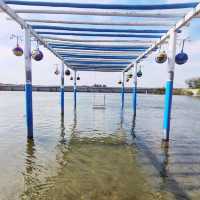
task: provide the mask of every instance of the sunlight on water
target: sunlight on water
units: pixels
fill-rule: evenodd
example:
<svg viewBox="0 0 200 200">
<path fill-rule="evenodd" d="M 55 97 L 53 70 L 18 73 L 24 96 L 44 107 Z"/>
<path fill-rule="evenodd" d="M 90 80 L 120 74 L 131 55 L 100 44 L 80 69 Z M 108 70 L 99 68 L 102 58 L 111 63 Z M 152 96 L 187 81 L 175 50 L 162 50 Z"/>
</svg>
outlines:
<svg viewBox="0 0 200 200">
<path fill-rule="evenodd" d="M 92 110 L 92 94 L 78 94 L 78 107 L 75 113 L 72 108 L 73 102 L 71 93 L 66 93 L 65 119 L 60 118 L 59 93 L 34 93 L 34 141 L 27 141 L 24 110 L 24 94 L 20 92 L 0 92 L 0 129 L 0 196 L 1 200 L 26 199 L 36 200 L 40 199 L 59 200 L 134 200 L 166 200 L 181 199 L 196 200 L 200 199 L 200 148 L 199 127 L 200 99 L 189 97 L 174 97 L 171 140 L 168 146 L 161 142 L 162 134 L 163 96 L 139 95 L 139 101 L 137 119 L 133 119 L 131 107 L 131 95 L 126 95 L 126 107 L 123 114 L 120 110 L 120 94 L 106 94 L 106 110 Z"/>
</svg>

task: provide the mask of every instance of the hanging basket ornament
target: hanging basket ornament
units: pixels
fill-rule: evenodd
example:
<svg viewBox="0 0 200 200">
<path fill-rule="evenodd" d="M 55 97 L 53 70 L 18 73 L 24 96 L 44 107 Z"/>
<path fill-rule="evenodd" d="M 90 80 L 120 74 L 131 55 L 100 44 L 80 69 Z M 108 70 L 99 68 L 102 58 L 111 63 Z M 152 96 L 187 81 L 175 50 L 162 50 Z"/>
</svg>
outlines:
<svg viewBox="0 0 200 200">
<path fill-rule="evenodd" d="M 72 75 L 70 78 L 71 82 L 73 79 Z"/>
<path fill-rule="evenodd" d="M 183 40 L 182 48 L 180 53 L 179 53 L 175 56 L 175 60 L 176 64 L 181 65 L 185 64 L 188 60 L 188 55 L 187 54 L 183 52 L 185 40 Z"/>
<path fill-rule="evenodd" d="M 65 72 L 66 77 L 67 76 L 70 76 L 71 73 L 69 69 L 68 68 Z"/>
<path fill-rule="evenodd" d="M 40 51 L 39 47 L 39 43 L 37 40 L 37 45 L 36 49 L 32 51 L 32 58 L 36 61 L 41 61 L 42 60 L 44 56 L 42 52 L 43 51 Z"/>
<path fill-rule="evenodd" d="M 77 80 L 79 81 L 80 80 L 80 76 L 78 74 Z"/>
<path fill-rule="evenodd" d="M 13 50 L 14 55 L 19 57 L 23 55 L 23 50 L 17 43 L 17 45 Z"/>
<path fill-rule="evenodd" d="M 43 51 L 41 51 L 38 49 L 34 50 L 32 52 L 32 58 L 36 61 L 41 61 L 42 60 L 44 56 L 42 52 Z"/>
<path fill-rule="evenodd" d="M 23 55 L 23 50 L 19 45 L 19 36 L 14 36 L 14 35 L 11 37 L 16 37 L 17 38 L 17 42 L 16 47 L 12 50 L 14 54 L 14 55 L 19 57 Z"/>
<path fill-rule="evenodd" d="M 159 52 L 155 59 L 156 62 L 160 64 L 162 64 L 166 62 L 168 57 L 166 52 L 164 51 L 159 50 Z"/>
<path fill-rule="evenodd" d="M 129 82 L 129 78 L 127 78 L 126 80 L 127 84 Z"/>
</svg>

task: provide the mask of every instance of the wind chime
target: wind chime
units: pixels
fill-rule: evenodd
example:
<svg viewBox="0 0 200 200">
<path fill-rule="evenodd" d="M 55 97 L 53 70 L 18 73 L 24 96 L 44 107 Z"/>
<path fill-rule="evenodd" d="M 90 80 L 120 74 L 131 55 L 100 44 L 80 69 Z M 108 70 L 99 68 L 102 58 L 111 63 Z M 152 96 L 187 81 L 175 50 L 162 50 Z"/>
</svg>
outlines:
<svg viewBox="0 0 200 200">
<path fill-rule="evenodd" d="M 16 47 L 12 50 L 15 56 L 19 57 L 23 55 L 23 49 L 20 47 L 19 43 L 20 37 L 13 34 L 10 39 L 12 39 L 16 38 Z"/>
<path fill-rule="evenodd" d="M 175 56 L 175 60 L 176 64 L 181 65 L 185 64 L 188 60 L 188 56 L 185 52 L 184 54 L 183 48 L 184 49 L 185 40 L 183 40 L 182 45 L 181 52 L 179 53 Z"/>
<path fill-rule="evenodd" d="M 39 48 L 39 43 L 37 40 L 37 44 L 36 49 L 35 48 L 32 52 L 32 58 L 36 61 L 41 61 L 42 60 L 44 56 L 42 52 Z"/>
</svg>

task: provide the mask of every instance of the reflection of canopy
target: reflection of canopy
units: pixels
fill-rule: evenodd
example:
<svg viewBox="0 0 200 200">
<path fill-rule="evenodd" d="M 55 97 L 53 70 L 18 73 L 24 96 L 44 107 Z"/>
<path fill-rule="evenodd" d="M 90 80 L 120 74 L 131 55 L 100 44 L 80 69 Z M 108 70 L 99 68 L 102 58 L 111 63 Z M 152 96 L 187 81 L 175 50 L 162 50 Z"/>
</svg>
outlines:
<svg viewBox="0 0 200 200">
<path fill-rule="evenodd" d="M 185 25 L 194 17 L 199 13 L 199 6 L 197 2 L 187 3 L 136 5 L 131 4 L 127 5 L 113 4 L 93 4 L 61 2 L 33 1 L 28 1 L 11 0 L 7 1 L 0 1 L 1 8 L 5 11 L 23 27 L 30 25 L 32 35 L 35 37 L 58 57 L 62 60 L 72 69 L 79 71 L 126 71 L 132 67 L 134 62 L 139 61 L 144 58 L 167 39 L 171 28 L 177 31 Z M 97 21 L 92 19 L 87 16 L 101 16 Z M 77 16 L 85 16 L 87 20 L 77 20 Z M 29 13 L 28 18 L 22 19 L 23 14 Z M 70 20 L 66 19 L 66 15 L 71 15 Z M 188 9 L 193 9 L 187 15 Z M 44 20 L 40 17 L 45 14 Z M 111 16 L 114 20 L 109 20 Z M 127 52 L 129 56 L 123 54 Z M 174 26 L 179 19 L 180 21 Z M 99 54 L 95 54 L 98 50 Z M 11 8 L 6 5 L 7 3 Z M 36 13 L 41 15 L 35 15 Z"/>
</svg>

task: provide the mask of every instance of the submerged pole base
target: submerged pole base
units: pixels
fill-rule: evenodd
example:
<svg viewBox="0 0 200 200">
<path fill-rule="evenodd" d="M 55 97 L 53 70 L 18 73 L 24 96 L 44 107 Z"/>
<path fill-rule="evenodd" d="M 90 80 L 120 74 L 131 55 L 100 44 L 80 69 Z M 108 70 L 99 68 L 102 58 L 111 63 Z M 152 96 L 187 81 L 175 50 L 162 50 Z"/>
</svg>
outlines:
<svg viewBox="0 0 200 200">
<path fill-rule="evenodd" d="M 162 140 L 164 142 L 169 142 L 169 130 L 164 130 L 163 133 L 164 131 L 164 136 Z"/>
</svg>

